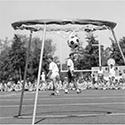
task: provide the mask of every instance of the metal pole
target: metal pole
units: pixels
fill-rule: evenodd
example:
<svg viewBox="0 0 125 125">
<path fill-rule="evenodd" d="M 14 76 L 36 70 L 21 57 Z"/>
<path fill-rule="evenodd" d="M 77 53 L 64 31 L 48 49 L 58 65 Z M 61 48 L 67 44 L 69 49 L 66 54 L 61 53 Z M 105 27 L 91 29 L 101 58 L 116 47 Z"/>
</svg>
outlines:
<svg viewBox="0 0 125 125">
<path fill-rule="evenodd" d="M 45 23 L 44 28 L 43 35 L 41 49 L 41 53 L 40 57 L 39 68 L 37 81 L 36 92 L 34 105 L 33 116 L 32 121 L 32 125 L 34 125 L 35 121 L 36 113 L 37 104 L 38 94 L 40 79 L 41 72 L 42 64 L 43 55 L 44 45 L 45 39 L 46 29 L 46 25 Z"/>
<path fill-rule="evenodd" d="M 32 30 L 30 33 L 30 38 L 29 39 L 27 52 L 26 59 L 25 69 L 24 74 L 24 79 L 22 89 L 20 101 L 19 109 L 18 116 L 21 116 L 22 109 L 23 99 L 25 88 L 26 77 L 27 73 L 27 69 L 29 61 L 29 56 L 31 43 L 32 35 Z"/>
<path fill-rule="evenodd" d="M 121 48 L 118 41 L 117 41 L 114 30 L 112 29 L 110 29 L 114 38 L 114 39 L 117 44 L 121 54 L 124 62 L 125 64 L 125 58 Z"/>
<path fill-rule="evenodd" d="M 103 66 L 101 64 L 101 48 L 100 41 L 98 46 L 99 48 L 99 66 Z"/>
<path fill-rule="evenodd" d="M 60 61 L 61 59 L 60 64 L 60 73 L 62 70 L 62 42 L 60 42 Z"/>
</svg>

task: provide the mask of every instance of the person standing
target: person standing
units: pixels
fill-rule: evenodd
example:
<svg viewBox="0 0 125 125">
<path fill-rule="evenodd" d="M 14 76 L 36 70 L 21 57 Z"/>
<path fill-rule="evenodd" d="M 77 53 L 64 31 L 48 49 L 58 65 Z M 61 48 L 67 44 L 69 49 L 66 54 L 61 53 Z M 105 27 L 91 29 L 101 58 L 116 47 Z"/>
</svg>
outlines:
<svg viewBox="0 0 125 125">
<path fill-rule="evenodd" d="M 113 76 L 115 79 L 115 67 L 111 64 L 109 68 L 109 76 L 112 80 Z"/>
<path fill-rule="evenodd" d="M 60 77 L 59 74 L 59 70 L 57 64 L 53 61 L 53 57 L 49 57 L 48 62 L 49 60 L 49 71 L 47 75 L 47 76 L 51 81 L 52 79 L 54 93 L 51 94 L 53 95 L 59 95 L 59 86 L 58 88 L 59 84 Z"/>
<path fill-rule="evenodd" d="M 68 55 L 70 56 L 69 57 L 67 61 L 67 65 L 68 73 L 67 71 L 68 80 L 68 84 L 65 90 L 65 93 L 69 93 L 69 90 L 68 89 L 70 84 L 72 83 L 73 84 L 73 88 L 71 89 L 76 89 L 78 94 L 80 91 L 81 90 L 77 89 L 77 86 L 74 80 L 74 61 L 73 63 L 74 54 L 72 53 Z"/>
<path fill-rule="evenodd" d="M 102 81 L 101 82 L 103 81 L 103 77 L 104 75 L 102 66 L 99 66 L 98 75 L 98 81 Z"/>
</svg>

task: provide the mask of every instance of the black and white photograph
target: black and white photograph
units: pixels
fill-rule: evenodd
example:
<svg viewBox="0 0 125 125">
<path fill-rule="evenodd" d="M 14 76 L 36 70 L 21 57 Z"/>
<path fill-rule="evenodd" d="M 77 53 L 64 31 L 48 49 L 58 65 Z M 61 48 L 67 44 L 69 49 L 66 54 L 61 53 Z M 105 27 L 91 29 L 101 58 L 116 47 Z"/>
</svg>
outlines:
<svg viewBox="0 0 125 125">
<path fill-rule="evenodd" d="M 0 0 L 0 125 L 78 125 L 124 125 L 125 123 L 125 13 L 125 0 L 47 0 Z"/>
</svg>

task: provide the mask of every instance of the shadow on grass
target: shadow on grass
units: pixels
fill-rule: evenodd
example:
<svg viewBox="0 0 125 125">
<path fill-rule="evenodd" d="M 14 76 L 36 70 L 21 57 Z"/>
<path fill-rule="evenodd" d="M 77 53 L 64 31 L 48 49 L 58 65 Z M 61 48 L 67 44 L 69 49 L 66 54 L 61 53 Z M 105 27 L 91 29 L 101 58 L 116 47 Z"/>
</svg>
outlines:
<svg viewBox="0 0 125 125">
<path fill-rule="evenodd" d="M 51 111 L 47 112 L 42 112 L 36 113 L 36 117 L 37 121 L 34 123 L 37 124 L 44 120 L 49 119 L 56 119 L 54 118 L 58 119 L 67 118 L 76 117 L 80 117 L 78 118 L 83 117 L 96 117 L 100 115 L 111 114 L 111 112 L 103 111 L 89 111 L 85 110 L 87 111 L 83 110 L 85 111 L 53 111 L 55 112 Z M 14 116 L 15 118 L 22 119 L 32 119 L 32 115 L 34 114 L 31 113 L 25 113 L 27 114 L 23 114 L 20 116 Z M 39 119 L 41 120 L 38 120 Z"/>
</svg>

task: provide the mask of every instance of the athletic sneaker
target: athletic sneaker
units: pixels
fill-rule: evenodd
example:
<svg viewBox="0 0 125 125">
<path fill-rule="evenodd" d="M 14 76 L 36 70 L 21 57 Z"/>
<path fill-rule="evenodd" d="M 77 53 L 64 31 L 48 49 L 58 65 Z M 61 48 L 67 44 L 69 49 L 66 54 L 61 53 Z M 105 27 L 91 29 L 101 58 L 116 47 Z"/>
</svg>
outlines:
<svg viewBox="0 0 125 125">
<path fill-rule="evenodd" d="M 72 90 L 76 90 L 76 88 L 72 88 Z"/>
<path fill-rule="evenodd" d="M 81 90 L 79 89 L 77 89 L 77 94 L 81 93 Z"/>
<path fill-rule="evenodd" d="M 61 94 L 59 93 L 54 92 L 50 94 L 53 96 L 57 96 Z"/>
<path fill-rule="evenodd" d="M 51 95 L 55 95 L 54 91 L 53 93 L 52 91 Z"/>
<path fill-rule="evenodd" d="M 56 90 L 55 94 L 58 95 L 60 95 L 59 90 Z"/>
<path fill-rule="evenodd" d="M 69 93 L 68 89 L 65 89 L 65 94 L 68 94 Z"/>
</svg>

